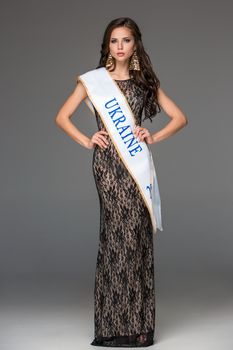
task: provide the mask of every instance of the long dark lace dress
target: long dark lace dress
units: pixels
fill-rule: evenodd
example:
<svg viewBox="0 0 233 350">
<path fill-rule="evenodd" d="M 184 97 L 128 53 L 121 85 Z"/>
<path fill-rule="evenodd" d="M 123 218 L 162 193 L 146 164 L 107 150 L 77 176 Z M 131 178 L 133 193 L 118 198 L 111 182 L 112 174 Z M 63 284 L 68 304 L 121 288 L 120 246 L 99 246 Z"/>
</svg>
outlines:
<svg viewBox="0 0 233 350">
<path fill-rule="evenodd" d="M 109 146 L 104 149 L 96 145 L 93 155 L 93 172 L 100 202 L 100 221 L 99 244 L 95 277 L 94 300 L 94 315 L 95 337 L 91 345 L 103 346 L 134 347 L 154 345 L 155 315 L 155 292 L 154 271 L 153 238 L 151 219 L 147 208 L 136 184 L 120 158 L 109 136 L 105 135 L 109 142 Z M 126 80 L 115 80 L 126 97 L 135 116 L 137 125 L 141 125 L 141 120 L 144 103 L 145 91 L 130 78 Z M 95 109 L 98 130 L 106 130 L 100 117 Z"/>
</svg>

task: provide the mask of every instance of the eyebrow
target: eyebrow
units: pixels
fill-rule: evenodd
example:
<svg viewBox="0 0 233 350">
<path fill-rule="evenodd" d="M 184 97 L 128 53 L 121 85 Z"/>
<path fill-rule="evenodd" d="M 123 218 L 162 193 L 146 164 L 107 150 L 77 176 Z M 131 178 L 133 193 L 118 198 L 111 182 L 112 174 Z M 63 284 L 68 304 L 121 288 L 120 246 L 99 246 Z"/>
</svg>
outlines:
<svg viewBox="0 0 233 350">
<path fill-rule="evenodd" d="M 123 39 L 126 38 L 131 38 L 129 37 L 123 37 Z M 111 39 L 118 39 L 113 37 L 112 37 Z"/>
</svg>

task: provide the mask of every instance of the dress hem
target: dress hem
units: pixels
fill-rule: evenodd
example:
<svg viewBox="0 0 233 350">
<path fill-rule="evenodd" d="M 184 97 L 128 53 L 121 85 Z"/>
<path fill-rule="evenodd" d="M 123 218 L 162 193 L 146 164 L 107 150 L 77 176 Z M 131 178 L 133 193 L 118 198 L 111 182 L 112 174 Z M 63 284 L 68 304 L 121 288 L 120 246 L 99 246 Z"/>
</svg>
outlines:
<svg viewBox="0 0 233 350">
<path fill-rule="evenodd" d="M 140 334 L 136 334 L 128 336 L 121 336 L 101 337 L 95 337 L 93 341 L 89 345 L 108 347 L 145 347 L 150 346 L 155 344 L 154 334 L 153 330 L 152 332 L 144 333 L 145 337 L 146 335 L 146 340 L 142 341 L 137 340 L 139 339 Z"/>
</svg>

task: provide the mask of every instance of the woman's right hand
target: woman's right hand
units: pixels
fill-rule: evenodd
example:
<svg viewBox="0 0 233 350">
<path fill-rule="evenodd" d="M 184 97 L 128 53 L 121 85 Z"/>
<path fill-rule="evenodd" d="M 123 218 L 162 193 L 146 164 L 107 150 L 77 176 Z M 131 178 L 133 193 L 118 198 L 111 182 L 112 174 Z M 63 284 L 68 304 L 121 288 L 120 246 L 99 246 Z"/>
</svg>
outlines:
<svg viewBox="0 0 233 350">
<path fill-rule="evenodd" d="M 108 135 L 108 134 L 105 130 L 101 130 L 97 132 L 96 132 L 89 141 L 87 145 L 88 150 L 89 149 L 93 149 L 96 145 L 98 145 L 103 149 L 107 148 L 109 144 L 109 142 L 104 135 Z"/>
</svg>

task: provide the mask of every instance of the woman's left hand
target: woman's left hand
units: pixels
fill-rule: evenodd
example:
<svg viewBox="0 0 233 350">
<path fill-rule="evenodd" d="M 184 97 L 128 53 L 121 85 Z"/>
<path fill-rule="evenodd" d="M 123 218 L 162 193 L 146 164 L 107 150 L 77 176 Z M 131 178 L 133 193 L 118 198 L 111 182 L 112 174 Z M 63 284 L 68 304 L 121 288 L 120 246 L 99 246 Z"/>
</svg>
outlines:
<svg viewBox="0 0 233 350">
<path fill-rule="evenodd" d="M 153 139 L 151 134 L 150 133 L 147 128 L 144 128 L 138 125 L 134 128 L 134 133 L 135 137 L 138 137 L 139 139 L 139 141 L 144 141 L 149 144 L 152 144 L 153 143 Z"/>
</svg>

